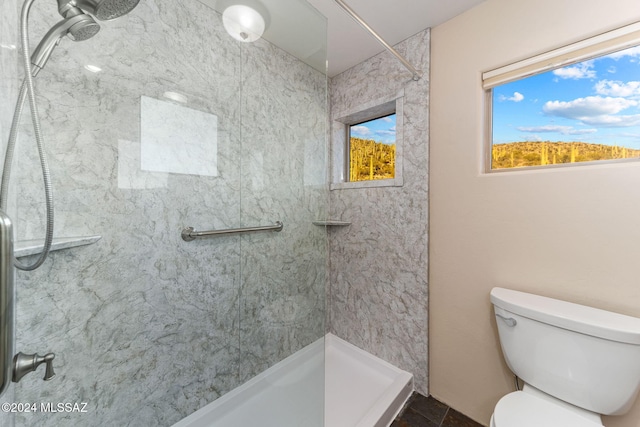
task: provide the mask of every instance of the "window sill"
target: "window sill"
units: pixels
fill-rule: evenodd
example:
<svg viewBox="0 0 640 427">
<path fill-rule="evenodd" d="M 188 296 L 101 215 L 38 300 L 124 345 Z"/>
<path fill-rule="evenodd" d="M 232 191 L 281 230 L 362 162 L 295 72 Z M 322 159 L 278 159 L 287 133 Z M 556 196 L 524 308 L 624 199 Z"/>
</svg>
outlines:
<svg viewBox="0 0 640 427">
<path fill-rule="evenodd" d="M 394 179 L 375 180 L 369 181 L 347 182 L 332 183 L 330 186 L 330 190 L 358 189 L 367 188 L 390 187 L 402 187 L 403 183 L 401 178 L 396 178 Z"/>
</svg>

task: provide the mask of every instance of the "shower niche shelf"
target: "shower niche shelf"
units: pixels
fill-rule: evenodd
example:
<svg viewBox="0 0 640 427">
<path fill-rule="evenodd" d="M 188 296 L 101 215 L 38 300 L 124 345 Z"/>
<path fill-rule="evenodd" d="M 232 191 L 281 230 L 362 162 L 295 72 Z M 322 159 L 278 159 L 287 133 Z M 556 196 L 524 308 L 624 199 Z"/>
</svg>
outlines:
<svg viewBox="0 0 640 427">
<path fill-rule="evenodd" d="M 89 245 L 95 243 L 102 238 L 98 234 L 93 236 L 64 237 L 54 238 L 53 240 L 50 251 L 56 251 L 81 246 Z M 38 254 L 42 251 L 44 245 L 44 241 L 40 239 L 41 240 L 30 240 L 16 241 L 14 248 L 14 254 L 16 258 L 21 257 Z"/>
<path fill-rule="evenodd" d="M 313 224 L 319 226 L 339 226 L 337 227 L 347 226 L 351 225 L 351 222 L 340 221 L 336 220 L 316 220 L 318 221 L 313 221 Z"/>
</svg>

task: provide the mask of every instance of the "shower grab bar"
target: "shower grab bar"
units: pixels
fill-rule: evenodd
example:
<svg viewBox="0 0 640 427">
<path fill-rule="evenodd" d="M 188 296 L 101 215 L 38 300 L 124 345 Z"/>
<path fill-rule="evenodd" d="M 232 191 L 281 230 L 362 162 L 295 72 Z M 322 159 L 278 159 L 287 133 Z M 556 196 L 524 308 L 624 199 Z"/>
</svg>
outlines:
<svg viewBox="0 0 640 427">
<path fill-rule="evenodd" d="M 276 221 L 275 225 L 254 227 L 227 229 L 204 231 L 197 231 L 192 227 L 187 227 L 182 230 L 181 236 L 184 241 L 189 242 L 199 238 L 213 237 L 215 236 L 262 231 L 271 231 L 280 232 L 283 228 L 283 223 L 280 221 Z"/>
<path fill-rule="evenodd" d="M 422 76 L 422 72 L 418 70 L 410 63 L 397 51 L 390 45 L 371 27 L 349 6 L 342 0 L 335 0 L 336 3 L 353 19 L 372 35 L 377 41 L 400 61 L 412 74 L 412 79 L 416 81 L 420 80 Z"/>
<path fill-rule="evenodd" d="M 0 397 L 4 394 L 12 381 L 14 344 L 14 310 L 15 304 L 13 250 L 13 233 L 11 220 L 4 212 L 0 211 Z"/>
</svg>

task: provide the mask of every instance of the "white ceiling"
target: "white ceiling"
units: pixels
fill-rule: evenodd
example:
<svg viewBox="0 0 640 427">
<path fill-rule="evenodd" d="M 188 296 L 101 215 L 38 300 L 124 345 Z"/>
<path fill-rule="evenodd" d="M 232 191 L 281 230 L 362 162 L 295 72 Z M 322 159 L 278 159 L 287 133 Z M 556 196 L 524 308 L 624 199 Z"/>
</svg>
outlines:
<svg viewBox="0 0 640 427">
<path fill-rule="evenodd" d="M 484 0 L 344 0 L 347 4 L 389 44 L 394 45 L 427 28 L 432 28 L 481 3 Z M 328 18 L 328 75 L 332 77 L 385 50 L 371 35 L 352 19 L 332 0 L 306 0 Z"/>
<path fill-rule="evenodd" d="M 333 0 L 308 0 L 304 1 L 282 0 L 199 0 L 221 13 L 231 4 L 243 4 L 251 6 L 267 14 L 266 19 L 268 23 L 263 37 L 267 40 L 322 72 L 325 70 L 325 58 L 328 58 L 328 75 L 332 77 L 383 51 L 382 45 L 360 25 L 355 21 Z M 344 0 L 356 13 L 388 43 L 392 46 L 427 28 L 432 28 L 479 4 L 485 0 Z M 327 26 L 328 40 L 325 40 L 325 21 Z"/>
</svg>

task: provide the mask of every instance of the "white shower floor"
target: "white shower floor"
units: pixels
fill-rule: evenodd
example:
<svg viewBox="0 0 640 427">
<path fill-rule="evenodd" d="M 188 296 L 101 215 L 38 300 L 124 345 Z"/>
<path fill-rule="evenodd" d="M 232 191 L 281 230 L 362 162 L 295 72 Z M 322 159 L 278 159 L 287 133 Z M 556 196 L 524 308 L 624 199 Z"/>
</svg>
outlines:
<svg viewBox="0 0 640 427">
<path fill-rule="evenodd" d="M 275 365 L 251 380 L 177 423 L 172 427 L 384 427 L 389 426 L 412 392 L 412 375 L 395 367 L 331 334 L 315 342 Z"/>
</svg>

